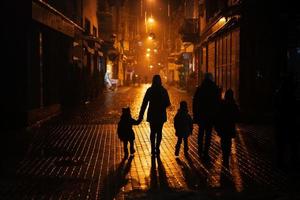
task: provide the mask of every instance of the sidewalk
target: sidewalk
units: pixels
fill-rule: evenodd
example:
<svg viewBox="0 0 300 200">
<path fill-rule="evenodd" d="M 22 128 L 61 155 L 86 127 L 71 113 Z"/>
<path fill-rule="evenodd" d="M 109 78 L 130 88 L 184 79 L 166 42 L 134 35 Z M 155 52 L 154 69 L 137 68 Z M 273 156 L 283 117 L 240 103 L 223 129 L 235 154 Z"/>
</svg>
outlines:
<svg viewBox="0 0 300 200">
<path fill-rule="evenodd" d="M 81 107 L 57 119 L 45 124 L 39 129 L 31 143 L 30 148 L 24 159 L 19 163 L 15 174 L 8 174 L 0 179 L 0 199 L 124 199 L 241 199 L 299 199 L 299 172 L 286 173 L 276 168 L 273 163 L 274 147 L 272 128 L 266 125 L 239 124 L 238 129 L 238 137 L 233 141 L 232 156 L 229 170 L 221 165 L 220 138 L 214 132 L 209 153 L 211 162 L 205 162 L 197 157 L 197 128 L 195 124 L 194 134 L 189 138 L 190 154 L 186 158 L 181 150 L 178 160 L 174 155 L 176 139 L 172 122 L 173 116 L 177 106 L 182 99 L 191 100 L 187 94 L 170 89 L 170 97 L 174 105 L 174 109 L 167 112 L 169 121 L 164 125 L 160 159 L 152 159 L 150 153 L 149 126 L 147 122 L 143 122 L 138 126 L 134 126 L 136 137 L 135 143 L 136 151 L 134 158 L 123 160 L 122 146 L 116 135 L 117 120 L 122 106 L 131 105 L 133 115 L 138 112 L 141 101 L 146 87 L 125 88 L 105 94 L 105 98 L 102 98 Z"/>
<path fill-rule="evenodd" d="M 136 136 L 136 152 L 133 159 L 123 160 L 122 146 L 116 135 L 116 124 L 94 125 L 53 125 L 43 128 L 45 132 L 35 139 L 34 147 L 26 158 L 22 161 L 18 167 L 16 179 L 5 179 L 1 181 L 1 199 L 17 199 L 25 197 L 32 199 L 52 198 L 57 199 L 100 199 L 111 199 L 115 197 L 119 199 L 166 199 L 179 199 L 183 198 L 192 199 L 200 197 L 208 199 L 252 199 L 279 199 L 288 195 L 288 180 L 286 175 L 277 169 L 272 167 L 271 163 L 263 158 L 269 153 L 267 149 L 261 153 L 264 145 L 270 142 L 267 138 L 261 138 L 257 131 L 253 132 L 251 127 L 241 128 L 239 136 L 234 145 L 233 157 L 230 170 L 222 168 L 218 136 L 214 134 L 210 155 L 212 159 L 210 163 L 205 163 L 197 157 L 196 130 L 190 140 L 190 156 L 185 158 L 183 154 L 176 160 L 173 154 L 175 139 L 173 127 L 168 123 L 164 128 L 164 132 L 160 160 L 151 160 L 147 122 L 135 128 Z M 262 127 L 261 131 L 266 131 Z"/>
</svg>

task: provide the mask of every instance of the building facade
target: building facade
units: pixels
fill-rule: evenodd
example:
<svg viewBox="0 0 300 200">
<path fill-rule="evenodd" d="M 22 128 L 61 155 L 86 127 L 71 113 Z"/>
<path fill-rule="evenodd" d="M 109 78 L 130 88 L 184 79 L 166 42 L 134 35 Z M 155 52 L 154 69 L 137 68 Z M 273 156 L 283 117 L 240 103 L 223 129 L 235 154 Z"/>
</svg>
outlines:
<svg viewBox="0 0 300 200">
<path fill-rule="evenodd" d="M 246 0 L 242 1 L 230 0 L 219 1 L 215 0 L 199 0 L 199 27 L 200 25 L 199 40 L 195 48 L 196 62 L 199 66 L 198 73 L 198 85 L 203 79 L 203 73 L 208 72 L 213 74 L 216 83 L 224 92 L 230 88 L 234 91 L 235 97 L 239 103 L 244 113 L 251 115 L 260 113 L 270 112 L 272 108 L 271 102 L 273 94 L 279 81 L 279 77 L 283 70 L 286 57 L 283 46 L 278 40 L 278 38 L 283 38 L 279 35 L 278 24 L 273 18 L 280 15 L 277 5 L 273 4 L 269 1 L 252 1 Z"/>
<path fill-rule="evenodd" d="M 97 16 L 97 1 L 88 0 L 66 1 L 49 0 L 45 1 L 34 1 L 32 3 L 32 8 L 31 33 L 29 37 L 29 58 L 28 81 L 28 124 L 32 124 L 38 121 L 46 119 L 57 114 L 61 111 L 62 107 L 66 107 L 89 101 L 97 97 L 104 85 L 103 81 L 105 72 L 105 62 L 104 64 L 102 41 L 99 35 L 99 22 Z"/>
</svg>

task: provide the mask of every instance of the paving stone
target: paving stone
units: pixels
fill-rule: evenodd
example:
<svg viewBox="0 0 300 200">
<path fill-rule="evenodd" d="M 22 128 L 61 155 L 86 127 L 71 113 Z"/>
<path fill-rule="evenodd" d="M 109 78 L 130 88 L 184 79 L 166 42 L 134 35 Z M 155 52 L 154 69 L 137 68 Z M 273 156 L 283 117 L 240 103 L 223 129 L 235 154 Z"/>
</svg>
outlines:
<svg viewBox="0 0 300 200">
<path fill-rule="evenodd" d="M 116 130 L 121 108 L 129 105 L 132 109 L 133 116 L 137 117 L 144 93 L 147 87 L 145 86 L 130 88 L 122 88 L 114 92 L 106 93 L 96 101 L 65 114 L 58 120 L 43 126 L 33 142 L 29 153 L 20 163 L 15 177 L 7 178 L 0 181 L 0 199 L 118 199 L 127 199 L 172 198 L 179 197 L 189 199 L 200 197 L 211 199 L 226 198 L 237 198 L 242 194 L 250 195 L 250 191 L 258 192 L 263 195 L 284 193 L 287 188 L 287 177 L 285 173 L 274 167 L 271 161 L 272 137 L 272 128 L 265 126 L 257 126 L 246 124 L 239 124 L 237 138 L 233 140 L 232 155 L 229 169 L 222 166 L 220 140 L 216 133 L 213 133 L 210 152 L 211 161 L 207 163 L 198 158 L 197 151 L 197 133 L 198 129 L 196 125 L 193 133 L 189 140 L 189 156 L 185 157 L 183 153 L 183 145 L 178 159 L 174 155 L 176 139 L 172 122 L 180 101 L 187 100 L 191 111 L 191 96 L 186 93 L 170 88 L 169 90 L 172 106 L 168 111 L 168 122 L 164 124 L 160 159 L 152 159 L 151 154 L 148 122 L 143 122 L 137 126 L 133 126 L 136 135 L 135 146 L 136 151 L 133 157 L 125 160 L 122 145 L 117 136 Z"/>
</svg>

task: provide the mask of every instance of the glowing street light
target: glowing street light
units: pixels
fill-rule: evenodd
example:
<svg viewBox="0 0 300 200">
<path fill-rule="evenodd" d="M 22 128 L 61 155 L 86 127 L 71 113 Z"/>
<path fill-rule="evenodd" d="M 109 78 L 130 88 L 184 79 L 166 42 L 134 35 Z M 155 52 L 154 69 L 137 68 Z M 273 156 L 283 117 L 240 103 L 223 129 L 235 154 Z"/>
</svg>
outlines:
<svg viewBox="0 0 300 200">
<path fill-rule="evenodd" d="M 154 52 L 157 53 L 158 52 L 157 49 L 154 49 Z"/>
<path fill-rule="evenodd" d="M 149 24 L 153 24 L 155 21 L 153 17 L 152 16 L 148 18 L 148 22 Z"/>
<path fill-rule="evenodd" d="M 148 38 L 148 40 L 153 40 L 153 37 L 149 35 Z"/>
<path fill-rule="evenodd" d="M 150 57 L 150 53 L 147 53 L 146 56 L 147 57 L 149 58 Z"/>
<path fill-rule="evenodd" d="M 153 67 L 153 65 L 150 65 L 149 68 L 152 69 Z"/>
<path fill-rule="evenodd" d="M 152 50 L 149 48 L 147 48 L 147 52 L 150 52 Z"/>
</svg>

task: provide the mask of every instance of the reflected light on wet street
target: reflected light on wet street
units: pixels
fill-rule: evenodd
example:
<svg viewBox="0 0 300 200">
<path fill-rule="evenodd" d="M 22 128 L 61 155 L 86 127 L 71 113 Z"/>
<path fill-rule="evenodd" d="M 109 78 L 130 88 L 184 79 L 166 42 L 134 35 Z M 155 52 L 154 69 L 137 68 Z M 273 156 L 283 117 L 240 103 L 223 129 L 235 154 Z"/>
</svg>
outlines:
<svg viewBox="0 0 300 200">
<path fill-rule="evenodd" d="M 250 185 L 255 187 L 260 185 L 276 187 L 284 180 L 278 171 L 269 170 L 270 164 L 257 153 L 255 148 L 247 148 L 245 144 L 249 144 L 249 137 L 245 134 L 248 128 L 239 129 L 237 137 L 233 140 L 231 160 L 229 169 L 222 166 L 222 155 L 219 136 L 213 131 L 209 153 L 211 161 L 203 161 L 198 155 L 198 144 L 197 140 L 198 134 L 198 125 L 194 124 L 193 134 L 189 138 L 189 156 L 184 155 L 182 143 L 179 156 L 176 160 L 174 153 L 177 140 L 174 129 L 173 120 L 179 106 L 180 101 L 185 100 L 188 104 L 190 114 L 192 114 L 192 99 L 189 94 L 173 87 L 167 87 L 171 102 L 171 107 L 167 109 L 168 121 L 164 124 L 162 138 L 160 159 L 151 157 L 150 132 L 149 124 L 146 120 L 147 110 L 144 115 L 144 119 L 140 125 L 133 126 L 135 137 L 134 143 L 136 152 L 132 158 L 124 159 L 123 145 L 117 136 L 116 131 L 122 108 L 129 106 L 133 118 L 137 119 L 144 95 L 151 84 L 142 84 L 134 87 L 120 87 L 115 90 L 104 93 L 103 98 L 80 107 L 77 111 L 71 112 L 56 123 L 47 127 L 47 143 L 53 149 L 62 149 L 70 154 L 67 158 L 80 162 L 66 162 L 63 154 L 45 158 L 29 157 L 22 161 L 18 170 L 18 175 L 24 177 L 36 176 L 41 177 L 57 177 L 57 181 L 75 179 L 78 183 L 74 189 L 62 188 L 63 192 L 58 194 L 54 193 L 49 195 L 51 198 L 70 199 L 78 199 L 78 195 L 98 199 L 124 199 L 131 197 L 136 200 L 135 195 L 142 195 L 154 199 L 163 196 L 193 191 L 199 193 L 212 189 L 215 196 L 221 195 L 225 188 L 237 193 L 244 191 Z M 42 183 L 38 180 L 34 182 L 27 181 L 27 185 L 25 189 L 31 191 L 36 189 L 36 184 L 47 186 L 48 182 Z M 45 136 L 41 136 L 36 139 L 37 148 L 43 147 L 45 140 Z M 14 186 L 20 189 L 23 181 Z M 223 182 L 224 177 L 230 182 Z M 279 177 L 278 181 L 272 177 Z M 58 163 L 67 163 L 64 166 Z M 38 192 L 44 192 L 37 189 Z"/>
<path fill-rule="evenodd" d="M 232 145 L 232 149 L 230 170 L 231 172 L 235 187 L 238 192 L 240 192 L 244 189 L 243 187 L 243 183 L 239 168 L 238 164 L 239 166 L 237 155 L 237 151 L 236 142 L 237 141 L 233 140 Z"/>
</svg>

